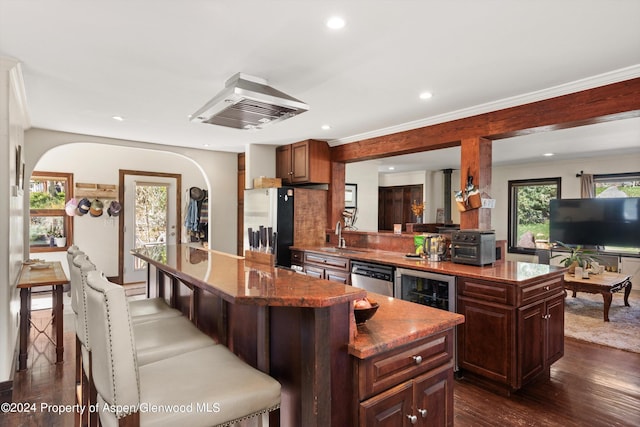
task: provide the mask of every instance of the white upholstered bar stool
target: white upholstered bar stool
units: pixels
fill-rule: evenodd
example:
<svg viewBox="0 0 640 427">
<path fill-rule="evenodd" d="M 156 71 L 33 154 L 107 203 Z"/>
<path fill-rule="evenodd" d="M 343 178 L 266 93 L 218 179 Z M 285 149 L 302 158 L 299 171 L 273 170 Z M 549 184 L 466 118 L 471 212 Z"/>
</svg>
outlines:
<svg viewBox="0 0 640 427">
<path fill-rule="evenodd" d="M 100 420 L 103 426 L 206 426 L 231 425 L 235 422 L 252 417 L 268 418 L 266 414 L 280 405 L 280 385 L 276 380 L 244 363 L 224 346 L 216 345 L 188 352 L 142 366 L 138 362 L 132 322 L 123 288 L 109 282 L 97 271 L 90 271 L 87 276 L 85 288 L 88 324 L 92 345 L 92 373 L 98 396 Z"/>
<path fill-rule="evenodd" d="M 81 285 L 80 271 L 73 263 L 73 258 L 85 254 L 76 245 L 72 245 L 67 250 L 66 255 L 69 269 L 70 279 L 71 306 L 74 316 L 76 330 L 75 351 L 75 392 L 76 404 L 80 404 L 86 407 L 86 403 L 82 399 L 89 399 L 86 395 L 82 393 L 82 386 L 86 387 L 88 383 L 87 377 L 83 374 L 82 361 L 82 341 L 78 333 L 78 306 L 77 301 L 79 292 L 77 291 Z M 88 410 L 81 414 L 76 412 L 74 419 L 74 425 L 77 426 L 81 425 L 86 426 L 88 423 Z"/>
<path fill-rule="evenodd" d="M 146 318 L 146 321 L 134 324 L 134 331 L 138 337 L 136 350 L 140 365 L 149 363 L 184 352 L 218 344 L 215 341 L 200 331 L 187 319 L 183 315 L 176 316 L 170 315 L 165 317 L 156 316 L 155 320 Z M 88 330 L 86 307 L 86 295 L 85 290 L 88 272 L 97 271 L 95 266 L 83 252 L 73 259 L 74 275 L 79 274 L 80 278 L 75 280 L 80 286 L 72 286 L 72 292 L 77 292 L 76 336 L 80 343 L 83 378 L 79 400 L 85 405 L 96 403 L 96 394 L 93 384 L 91 367 L 93 359 L 91 348 L 91 342 Z M 89 413 L 85 412 L 82 420 L 84 426 Z M 96 417 L 89 418 L 90 425 L 95 425 Z"/>
</svg>

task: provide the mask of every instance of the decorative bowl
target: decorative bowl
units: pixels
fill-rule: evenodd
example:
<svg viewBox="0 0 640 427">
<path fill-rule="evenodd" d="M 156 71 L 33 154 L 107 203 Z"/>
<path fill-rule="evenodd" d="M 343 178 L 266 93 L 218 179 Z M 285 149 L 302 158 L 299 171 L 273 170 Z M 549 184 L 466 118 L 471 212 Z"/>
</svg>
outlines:
<svg viewBox="0 0 640 427">
<path fill-rule="evenodd" d="M 364 324 L 368 320 L 374 316 L 380 305 L 376 302 L 373 302 L 371 308 L 354 308 L 354 312 L 356 324 Z"/>
</svg>

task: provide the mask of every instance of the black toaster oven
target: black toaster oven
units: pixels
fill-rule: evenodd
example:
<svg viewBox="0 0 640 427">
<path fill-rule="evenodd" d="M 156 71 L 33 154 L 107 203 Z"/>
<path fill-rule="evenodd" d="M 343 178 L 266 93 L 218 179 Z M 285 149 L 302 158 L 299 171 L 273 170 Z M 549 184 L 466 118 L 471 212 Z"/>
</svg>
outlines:
<svg viewBox="0 0 640 427">
<path fill-rule="evenodd" d="M 496 260 L 496 245 L 495 230 L 490 230 L 467 229 L 454 231 L 451 236 L 451 262 L 480 266 L 494 263 Z"/>
</svg>

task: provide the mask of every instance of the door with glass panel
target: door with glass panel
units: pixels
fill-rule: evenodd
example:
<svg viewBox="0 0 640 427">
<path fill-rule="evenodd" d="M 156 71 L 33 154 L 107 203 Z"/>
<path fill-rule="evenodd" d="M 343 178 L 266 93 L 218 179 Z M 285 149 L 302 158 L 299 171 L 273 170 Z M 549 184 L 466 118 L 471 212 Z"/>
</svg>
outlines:
<svg viewBox="0 0 640 427">
<path fill-rule="evenodd" d="M 178 180 L 174 177 L 125 174 L 124 179 L 124 198 L 125 202 L 124 217 L 123 248 L 124 256 L 123 284 L 146 282 L 146 263 L 130 254 L 131 250 L 141 247 L 163 244 L 176 244 L 178 237 L 178 226 L 177 222 L 178 212 Z"/>
</svg>

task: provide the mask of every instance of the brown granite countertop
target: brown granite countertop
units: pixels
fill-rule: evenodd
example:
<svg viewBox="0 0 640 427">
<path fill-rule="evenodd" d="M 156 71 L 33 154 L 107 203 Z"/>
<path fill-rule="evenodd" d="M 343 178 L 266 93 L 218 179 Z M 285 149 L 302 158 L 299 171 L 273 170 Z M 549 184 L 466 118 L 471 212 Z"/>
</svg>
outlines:
<svg viewBox="0 0 640 427">
<path fill-rule="evenodd" d="M 289 270 L 245 262 L 244 258 L 220 252 L 202 249 L 182 244 L 176 245 L 157 245 L 135 250 L 131 253 L 185 282 L 206 290 L 232 303 L 252 305 L 271 306 L 308 307 L 314 308 L 325 307 L 356 300 L 365 296 L 367 291 L 342 284 L 313 278 Z"/>
<path fill-rule="evenodd" d="M 374 316 L 362 325 L 358 325 L 356 336 L 349 345 L 349 353 L 357 358 L 364 359 L 385 351 L 394 349 L 417 339 L 429 336 L 454 327 L 464 322 L 463 315 L 373 293 L 369 293 L 368 297 L 379 303 L 380 306 Z"/>
<path fill-rule="evenodd" d="M 525 285 L 533 281 L 547 277 L 553 277 L 562 274 L 567 268 L 542 264 L 510 261 L 503 261 L 482 267 L 453 263 L 449 261 L 437 262 L 428 261 L 421 258 L 409 258 L 401 253 L 379 250 L 372 250 L 360 248 L 354 248 L 338 249 L 334 247 L 292 247 L 292 249 L 314 252 L 325 255 L 346 257 L 352 259 L 380 263 L 402 268 L 433 272 L 448 275 L 481 279 L 518 285 Z"/>
</svg>

